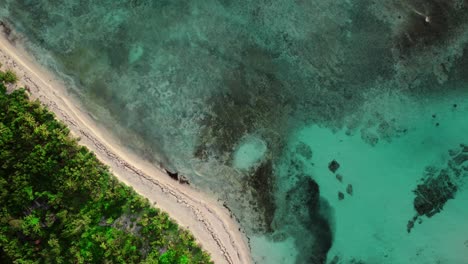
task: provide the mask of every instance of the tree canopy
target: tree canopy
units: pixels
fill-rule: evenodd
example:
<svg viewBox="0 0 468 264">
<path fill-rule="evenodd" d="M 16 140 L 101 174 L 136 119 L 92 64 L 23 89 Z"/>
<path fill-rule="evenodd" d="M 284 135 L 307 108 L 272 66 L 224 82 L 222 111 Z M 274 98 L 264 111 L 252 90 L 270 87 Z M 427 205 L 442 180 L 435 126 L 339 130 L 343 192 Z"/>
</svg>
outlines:
<svg viewBox="0 0 468 264">
<path fill-rule="evenodd" d="M 86 148 L 77 144 L 77 140 L 70 137 L 68 128 L 38 102 L 31 102 L 23 89 L 6 94 L 5 82 L 15 82 L 17 78 L 12 72 L 0 72 L 0 263 L 162 263 L 211 263 L 209 255 L 203 251 L 188 231 L 180 228 L 167 214 L 151 206 L 148 200 L 137 194 L 134 190 L 118 181 L 100 161 Z"/>
</svg>

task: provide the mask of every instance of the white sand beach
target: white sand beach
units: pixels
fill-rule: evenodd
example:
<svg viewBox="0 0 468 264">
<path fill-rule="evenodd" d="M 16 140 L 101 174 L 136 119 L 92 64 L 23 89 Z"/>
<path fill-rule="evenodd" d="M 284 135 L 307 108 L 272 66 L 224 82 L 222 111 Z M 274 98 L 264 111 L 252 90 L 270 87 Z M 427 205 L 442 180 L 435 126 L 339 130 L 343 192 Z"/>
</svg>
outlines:
<svg viewBox="0 0 468 264">
<path fill-rule="evenodd" d="M 103 163 L 109 166 L 111 171 L 119 180 L 132 187 L 140 194 L 147 198 L 157 207 L 168 213 L 179 225 L 190 230 L 202 247 L 211 254 L 214 263 L 252 263 L 247 239 L 239 225 L 222 203 L 187 185 L 181 184 L 167 176 L 162 169 L 140 158 L 130 151 L 121 147 L 118 140 L 107 131 L 103 130 L 76 101 L 67 94 L 64 84 L 52 74 L 39 64 L 27 53 L 18 40 L 13 41 L 5 34 L 0 35 L 0 60 L 3 69 L 11 69 L 19 76 L 19 82 L 15 87 L 25 87 L 29 93 L 32 100 L 37 99 L 55 113 L 57 118 L 68 125 L 73 135 L 80 138 L 79 143 L 91 149 Z"/>
</svg>

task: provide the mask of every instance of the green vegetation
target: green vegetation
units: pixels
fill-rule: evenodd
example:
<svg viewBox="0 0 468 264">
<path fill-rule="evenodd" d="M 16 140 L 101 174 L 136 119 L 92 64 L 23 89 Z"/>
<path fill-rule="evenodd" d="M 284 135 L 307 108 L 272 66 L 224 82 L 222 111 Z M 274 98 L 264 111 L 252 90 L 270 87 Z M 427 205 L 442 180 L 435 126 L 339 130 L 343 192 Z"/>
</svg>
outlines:
<svg viewBox="0 0 468 264">
<path fill-rule="evenodd" d="M 7 95 L 4 83 L 16 80 L 15 75 L 9 72 L 0 74 L 0 263 L 190 263 L 211 263 L 208 254 L 202 251 L 188 231 L 180 229 L 166 214 L 151 206 L 147 200 L 138 195 L 130 188 L 120 183 L 94 155 L 84 147 L 77 145 L 76 139 L 72 139 L 66 126 L 54 119 L 53 115 L 37 102 L 30 102 L 24 90 L 17 90 Z"/>
<path fill-rule="evenodd" d="M 18 79 L 15 73 L 9 69 L 4 72 L 0 71 L 0 80 L 2 80 L 2 82 L 9 83 L 16 83 Z M 1 63 L 0 65 L 1 67 Z"/>
</svg>

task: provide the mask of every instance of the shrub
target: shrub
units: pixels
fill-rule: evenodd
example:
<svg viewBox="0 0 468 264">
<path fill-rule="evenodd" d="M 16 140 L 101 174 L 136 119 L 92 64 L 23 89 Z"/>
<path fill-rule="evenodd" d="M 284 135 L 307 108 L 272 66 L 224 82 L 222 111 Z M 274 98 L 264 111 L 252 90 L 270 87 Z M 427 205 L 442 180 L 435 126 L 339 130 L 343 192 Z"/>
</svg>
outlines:
<svg viewBox="0 0 468 264">
<path fill-rule="evenodd" d="M 18 78 L 15 73 L 11 70 L 7 69 L 9 70 L 5 70 L 7 71 L 1 74 L 1 78 L 4 82 L 9 83 L 16 83 L 18 79 Z"/>
</svg>

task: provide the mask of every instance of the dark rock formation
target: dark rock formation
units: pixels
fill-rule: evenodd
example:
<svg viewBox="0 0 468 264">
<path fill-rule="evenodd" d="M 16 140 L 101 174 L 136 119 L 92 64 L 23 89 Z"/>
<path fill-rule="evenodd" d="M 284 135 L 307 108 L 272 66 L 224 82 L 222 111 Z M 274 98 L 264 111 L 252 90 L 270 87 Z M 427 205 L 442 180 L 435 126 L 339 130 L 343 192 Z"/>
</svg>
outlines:
<svg viewBox="0 0 468 264">
<path fill-rule="evenodd" d="M 416 216 L 408 222 L 407 229 L 409 233 L 414 226 L 414 222 L 421 216 L 431 217 L 442 211 L 444 206 L 448 200 L 456 198 L 454 197 L 458 189 L 458 185 L 467 175 L 467 170 L 463 166 L 466 161 L 468 161 L 468 148 L 462 144 L 459 150 L 450 150 L 449 153 L 451 158 L 448 162 L 447 167 L 443 169 L 439 169 L 432 167 L 427 168 L 421 183 L 417 185 L 416 189 L 414 191 L 416 197 L 414 198 L 413 205 L 416 212 Z"/>
<path fill-rule="evenodd" d="M 338 200 L 340 200 L 340 201 L 344 199 L 345 198 L 344 193 L 343 194 L 340 190 L 338 193 Z"/>
<path fill-rule="evenodd" d="M 352 196 L 353 194 L 353 186 L 350 184 L 348 184 L 346 190 L 347 193 Z"/>
<path fill-rule="evenodd" d="M 172 179 L 177 181 L 182 184 L 185 184 L 190 185 L 189 180 L 186 176 L 181 175 L 180 176 L 178 172 L 172 172 L 166 169 L 164 169 L 167 175 Z"/>
<path fill-rule="evenodd" d="M 413 218 L 413 219 L 408 221 L 407 226 L 407 232 L 410 233 L 410 232 L 414 226 L 415 220 L 416 218 L 417 220 L 417 216 L 416 216 L 414 217 Z"/>
<path fill-rule="evenodd" d="M 296 152 L 303 157 L 309 160 L 311 159 L 313 154 L 311 148 L 309 146 L 302 142 L 301 142 L 297 145 L 296 150 Z"/>
<path fill-rule="evenodd" d="M 344 181 L 343 180 L 343 176 L 340 174 L 336 174 L 336 179 L 340 182 Z"/>
<path fill-rule="evenodd" d="M 421 184 L 418 185 L 415 191 L 416 196 L 414 200 L 414 207 L 419 215 L 425 215 L 430 217 L 439 212 L 443 209 L 443 207 L 448 200 L 454 198 L 454 195 L 457 190 L 457 186 L 454 184 L 450 178 L 447 170 L 441 170 L 439 175 L 433 178 L 432 177 L 427 179 Z"/>
<path fill-rule="evenodd" d="M 307 255 L 305 263 L 317 264 L 326 263 L 327 253 L 331 247 L 333 238 L 331 227 L 328 218 L 320 213 L 324 205 L 321 201 L 319 187 L 315 181 L 309 176 L 304 176 L 300 182 L 298 182 L 296 186 L 287 193 L 286 197 L 290 210 L 295 213 L 290 215 L 293 217 L 311 233 L 311 236 L 315 238 L 310 247 L 309 252 L 302 253 L 303 255 Z"/>
<path fill-rule="evenodd" d="M 167 175 L 173 179 L 173 180 L 177 180 L 178 182 L 179 178 L 178 172 L 172 172 L 166 169 L 165 170 Z"/>
<path fill-rule="evenodd" d="M 12 31 L 10 26 L 6 23 L 4 21 L 0 21 L 0 26 L 5 34 L 6 36 L 10 36 Z"/>
<path fill-rule="evenodd" d="M 186 177 L 182 175 L 180 175 L 179 178 L 179 183 L 184 184 L 190 185 L 190 183 L 187 177 Z"/>
<path fill-rule="evenodd" d="M 329 170 L 334 173 L 339 169 L 340 165 L 336 160 L 332 160 L 334 161 L 331 161 L 328 165 Z"/>
<path fill-rule="evenodd" d="M 263 217 L 264 223 L 260 224 L 263 228 L 265 232 L 272 232 L 271 224 L 275 213 L 276 208 L 275 201 L 273 194 L 274 182 L 272 162 L 270 159 L 258 167 L 254 174 L 250 176 L 248 185 L 252 188 L 254 192 L 254 196 L 258 209 Z"/>
</svg>

